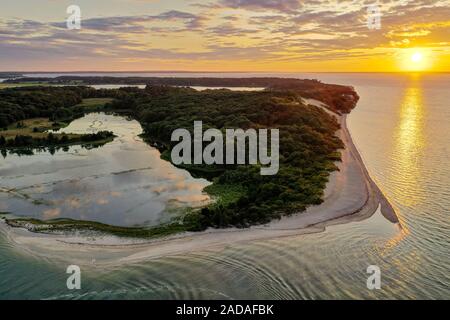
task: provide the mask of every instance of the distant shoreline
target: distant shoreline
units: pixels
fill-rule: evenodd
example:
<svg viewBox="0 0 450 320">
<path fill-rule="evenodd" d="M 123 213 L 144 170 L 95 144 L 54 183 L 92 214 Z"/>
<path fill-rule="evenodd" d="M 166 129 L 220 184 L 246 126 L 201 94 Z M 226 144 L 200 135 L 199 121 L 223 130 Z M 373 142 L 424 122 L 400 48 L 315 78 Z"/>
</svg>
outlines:
<svg viewBox="0 0 450 320">
<path fill-rule="evenodd" d="M 268 74 L 266 73 L 275 74 L 345 74 L 408 74 L 412 73 L 431 74 L 443 74 L 450 73 L 450 71 L 419 71 L 415 72 L 407 71 L 346 71 L 208 71 L 166 70 L 152 70 L 148 71 L 0 71 L 0 73 L 27 74 L 90 74 L 88 73 L 106 74 L 110 73 L 125 74 L 129 73 L 138 74 L 152 73 L 156 74 L 160 73 L 165 74 L 177 73 L 196 74 L 206 73 L 215 74 L 231 74 L 235 73 L 248 74 Z"/>
</svg>

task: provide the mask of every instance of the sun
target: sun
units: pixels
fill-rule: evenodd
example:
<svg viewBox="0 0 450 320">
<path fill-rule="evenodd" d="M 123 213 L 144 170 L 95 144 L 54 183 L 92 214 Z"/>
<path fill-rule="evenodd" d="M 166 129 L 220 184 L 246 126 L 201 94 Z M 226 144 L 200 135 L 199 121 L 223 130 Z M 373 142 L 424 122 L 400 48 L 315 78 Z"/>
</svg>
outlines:
<svg viewBox="0 0 450 320">
<path fill-rule="evenodd" d="M 397 54 L 399 65 L 399 69 L 403 71 L 410 72 L 418 72 L 427 71 L 431 69 L 432 65 L 432 55 L 430 51 L 426 48 L 409 48 L 399 51 L 398 56 Z"/>
<path fill-rule="evenodd" d="M 418 52 L 416 52 L 412 54 L 411 59 L 412 62 L 419 63 L 423 60 L 423 56 L 422 53 Z"/>
</svg>

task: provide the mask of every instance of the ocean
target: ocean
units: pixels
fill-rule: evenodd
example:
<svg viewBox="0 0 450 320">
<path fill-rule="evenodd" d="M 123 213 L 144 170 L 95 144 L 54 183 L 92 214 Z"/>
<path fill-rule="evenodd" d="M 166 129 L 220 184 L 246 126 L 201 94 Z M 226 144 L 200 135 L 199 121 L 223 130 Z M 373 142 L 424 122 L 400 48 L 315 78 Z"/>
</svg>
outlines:
<svg viewBox="0 0 450 320">
<path fill-rule="evenodd" d="M 356 108 L 348 118 L 348 127 L 356 145 L 372 177 L 393 205 L 403 226 L 402 230 L 395 228 L 377 212 L 370 219 L 328 227 L 325 232 L 230 246 L 219 250 L 197 252 L 113 267 L 91 267 L 83 271 L 81 290 L 69 291 L 66 286 L 67 264 L 28 252 L 18 251 L 3 232 L 0 237 L 0 299 L 287 299 L 447 299 L 450 295 L 450 169 L 449 165 L 450 155 L 450 74 L 382 74 L 366 73 L 244 74 L 213 74 L 197 74 L 197 76 L 276 76 L 318 79 L 324 82 L 354 86 L 361 98 Z M 380 266 L 381 274 L 381 290 L 369 290 L 366 285 L 368 265 Z M 133 74 L 137 76 L 155 76 L 144 74 Z M 178 76 L 195 76 L 183 73 Z"/>
</svg>

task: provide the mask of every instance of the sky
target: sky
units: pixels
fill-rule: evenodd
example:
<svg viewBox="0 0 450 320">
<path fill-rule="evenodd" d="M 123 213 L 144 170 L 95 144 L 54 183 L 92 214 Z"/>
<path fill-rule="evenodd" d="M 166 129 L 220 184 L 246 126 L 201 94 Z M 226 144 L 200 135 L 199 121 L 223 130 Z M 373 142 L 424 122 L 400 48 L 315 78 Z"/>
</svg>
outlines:
<svg viewBox="0 0 450 320">
<path fill-rule="evenodd" d="M 416 71 L 450 72 L 450 0 L 348 0 L 125 0 L 0 0 L 0 71 L 183 71 L 310 72 L 393 72 Z M 67 29 L 67 8 L 71 5 L 78 5 L 81 11 L 81 29 Z"/>
</svg>

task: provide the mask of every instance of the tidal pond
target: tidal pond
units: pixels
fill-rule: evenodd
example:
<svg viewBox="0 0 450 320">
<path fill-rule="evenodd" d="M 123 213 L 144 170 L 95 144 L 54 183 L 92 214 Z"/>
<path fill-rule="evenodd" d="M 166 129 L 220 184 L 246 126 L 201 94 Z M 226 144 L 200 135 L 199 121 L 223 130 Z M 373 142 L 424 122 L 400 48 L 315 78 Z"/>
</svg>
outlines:
<svg viewBox="0 0 450 320">
<path fill-rule="evenodd" d="M 59 218 L 68 218 L 80 220 L 95 221 L 118 226 L 134 226 L 139 225 L 152 226 L 167 222 L 184 212 L 187 208 L 201 206 L 209 201 L 208 195 L 203 192 L 203 188 L 210 184 L 207 180 L 194 178 L 185 170 L 177 168 L 167 161 L 161 159 L 159 151 L 145 143 L 139 136 L 143 130 L 138 122 L 124 116 L 101 113 L 89 113 L 58 132 L 75 133 L 93 133 L 104 130 L 111 131 L 117 136 L 114 141 L 97 148 L 86 148 L 78 145 L 56 150 L 35 150 L 32 155 L 9 154 L 4 158 L 0 158 L 0 212 L 7 212 L 17 216 L 31 217 L 45 220 Z"/>
</svg>

